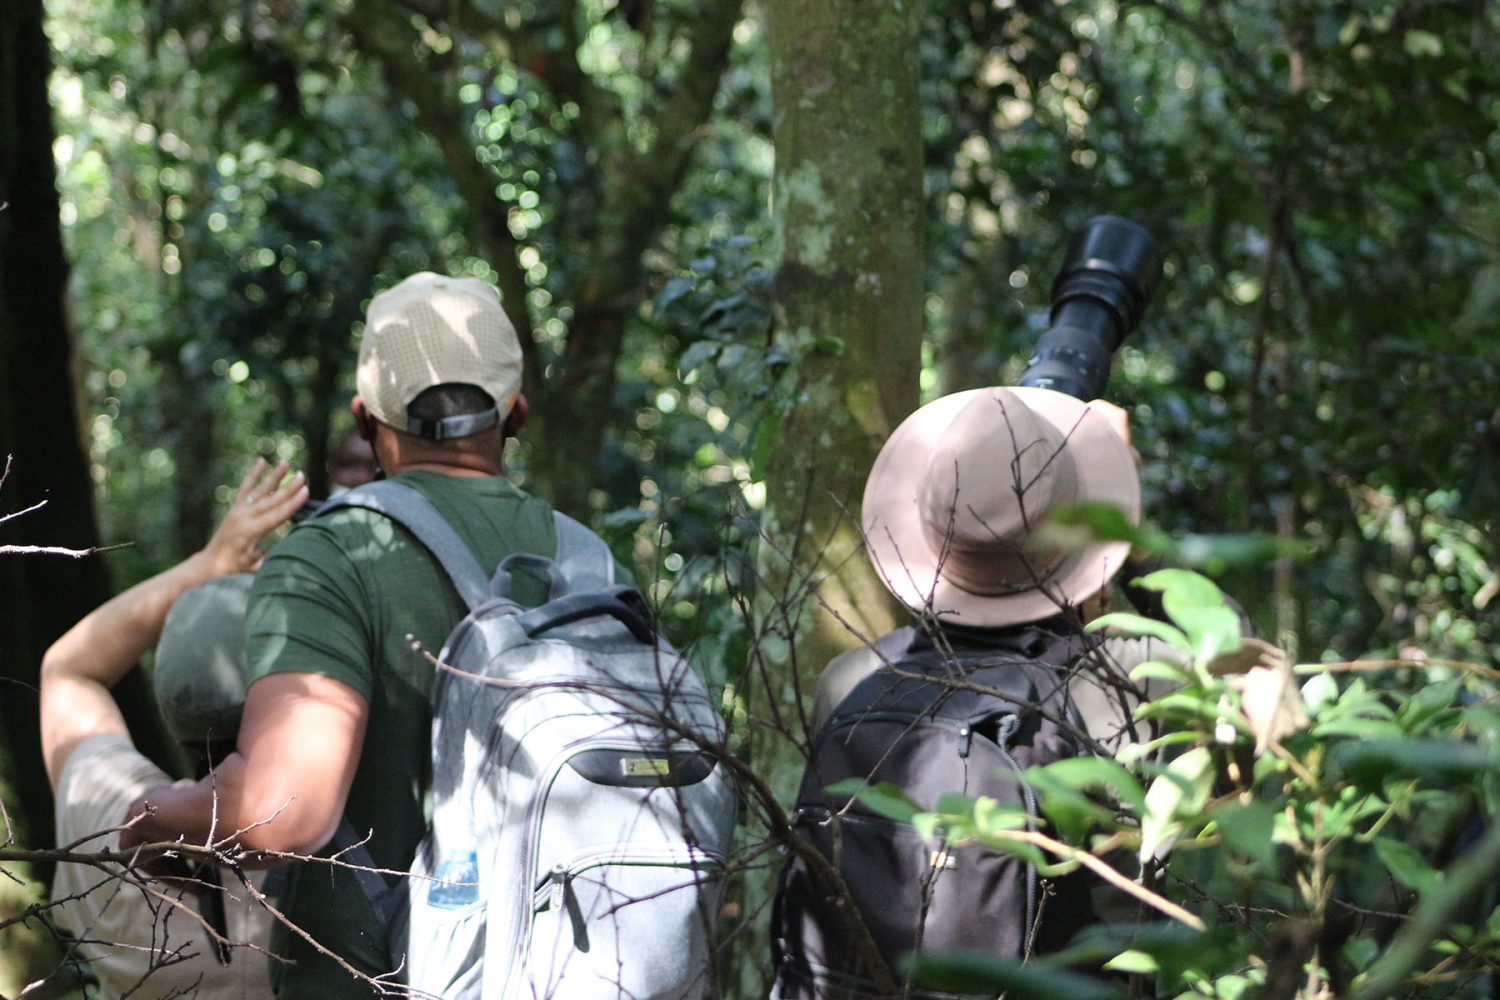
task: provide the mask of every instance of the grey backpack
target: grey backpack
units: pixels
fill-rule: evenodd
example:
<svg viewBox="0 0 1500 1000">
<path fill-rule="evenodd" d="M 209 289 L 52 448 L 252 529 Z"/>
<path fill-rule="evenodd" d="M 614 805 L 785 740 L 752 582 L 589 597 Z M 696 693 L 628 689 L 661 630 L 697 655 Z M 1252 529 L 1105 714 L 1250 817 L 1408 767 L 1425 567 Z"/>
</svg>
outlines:
<svg viewBox="0 0 1500 1000">
<path fill-rule="evenodd" d="M 722 721 L 700 679 L 654 630 L 637 592 L 614 584 L 614 561 L 605 543 L 580 523 L 556 513 L 557 555 L 513 554 L 487 575 L 443 518 L 418 492 L 396 483 L 374 483 L 329 504 L 370 508 L 406 527 L 441 563 L 470 610 L 443 645 L 433 691 L 432 822 L 403 885 L 393 888 L 374 870 L 359 873 L 367 894 L 391 929 L 392 963 L 413 991 L 447 998 L 696 998 L 708 989 L 712 935 L 736 813 L 734 783 L 717 756 L 723 741 Z M 550 600 L 530 610 L 510 599 L 511 573 L 524 563 L 552 578 Z M 358 835 L 345 820 L 334 846 L 358 844 Z M 372 869 L 356 847 L 343 857 Z"/>
</svg>

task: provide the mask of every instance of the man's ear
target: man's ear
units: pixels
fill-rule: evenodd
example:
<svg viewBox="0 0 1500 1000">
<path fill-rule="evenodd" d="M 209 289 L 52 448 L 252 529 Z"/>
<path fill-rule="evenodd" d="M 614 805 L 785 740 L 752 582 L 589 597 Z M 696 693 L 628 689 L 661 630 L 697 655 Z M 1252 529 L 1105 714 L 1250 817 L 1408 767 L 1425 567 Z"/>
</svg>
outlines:
<svg viewBox="0 0 1500 1000">
<path fill-rule="evenodd" d="M 360 396 L 355 394 L 351 400 L 350 409 L 354 419 L 356 432 L 360 438 L 373 446 L 375 441 L 376 420 L 369 412 Z"/>
<path fill-rule="evenodd" d="M 529 404 L 523 393 L 518 392 L 515 396 L 511 407 L 502 426 L 502 433 L 504 437 L 516 437 L 525 424 L 529 411 Z"/>
</svg>

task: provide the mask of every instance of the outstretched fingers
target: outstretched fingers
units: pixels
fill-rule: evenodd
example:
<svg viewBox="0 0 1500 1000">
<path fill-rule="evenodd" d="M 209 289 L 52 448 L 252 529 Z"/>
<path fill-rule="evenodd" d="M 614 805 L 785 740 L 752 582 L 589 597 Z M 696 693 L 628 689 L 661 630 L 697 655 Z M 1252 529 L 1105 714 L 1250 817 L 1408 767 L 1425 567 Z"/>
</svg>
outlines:
<svg viewBox="0 0 1500 1000">
<path fill-rule="evenodd" d="M 265 557 L 259 543 L 266 534 L 283 524 L 309 498 L 305 477 L 300 471 L 288 477 L 289 463 L 280 462 L 272 466 L 263 459 L 258 459 L 243 478 L 228 512 L 205 550 L 210 555 L 214 573 L 253 572 Z"/>
</svg>

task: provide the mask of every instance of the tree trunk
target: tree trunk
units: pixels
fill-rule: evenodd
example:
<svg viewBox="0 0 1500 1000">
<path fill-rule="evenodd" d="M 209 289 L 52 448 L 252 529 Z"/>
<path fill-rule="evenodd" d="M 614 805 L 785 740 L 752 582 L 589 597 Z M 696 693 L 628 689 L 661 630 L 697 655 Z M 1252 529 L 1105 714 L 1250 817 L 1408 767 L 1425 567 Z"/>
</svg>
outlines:
<svg viewBox="0 0 1500 1000">
<path fill-rule="evenodd" d="M 65 304 L 67 268 L 63 252 L 52 147 L 54 134 L 47 91 L 51 65 L 40 0 L 0 0 L 0 189 L 0 467 L 10 466 L 0 490 L 0 519 L 0 545 L 90 547 L 98 543 L 92 489 L 72 376 L 72 346 Z M 0 554 L 0 802 L 7 822 L 0 823 L 0 840 L 44 847 L 52 842 L 51 799 L 40 754 L 36 689 L 40 659 L 47 646 L 77 619 L 109 595 L 109 575 L 101 557 Z M 56 968 L 55 944 L 33 928 L 15 927 L 0 940 L 0 990 L 13 991 Z M 123 706 L 135 719 L 152 718 L 149 699 L 137 675 L 121 692 Z M 30 902 L 30 888 L 1 879 L 6 887 L 0 911 Z M 33 870 L 30 875 L 45 881 L 51 871 Z M 46 505 L 26 514 L 16 513 L 38 504 Z"/>
<path fill-rule="evenodd" d="M 773 208 L 780 257 L 776 281 L 780 336 L 796 361 L 798 387 L 768 467 L 768 554 L 761 564 L 788 596 L 806 579 L 817 590 L 789 639 L 801 677 L 809 683 L 830 656 L 861 641 L 842 621 L 872 640 L 902 617 L 863 552 L 859 515 L 864 480 L 883 441 L 917 405 L 923 321 L 922 177 L 915 5 L 908 2 L 872 6 L 851 0 L 774 0 L 770 6 L 776 161 Z"/>
<path fill-rule="evenodd" d="M 778 252 L 776 283 L 779 341 L 792 358 L 796 384 L 767 465 L 768 498 L 761 551 L 760 675 L 747 694 L 750 716 L 763 722 L 748 738 L 752 764 L 785 802 L 792 802 L 803 762 L 796 748 L 807 734 L 806 714 L 817 675 L 832 656 L 879 636 L 904 618 L 865 556 L 859 517 L 864 482 L 879 448 L 897 424 L 917 406 L 923 323 L 922 168 L 915 5 L 907 0 L 873 5 L 851 0 L 772 0 L 769 6 L 776 160 L 772 205 Z M 755 962 L 732 971 L 730 988 L 764 995 Z M 755 913 L 770 890 L 763 880 L 747 877 L 743 912 Z"/>
<path fill-rule="evenodd" d="M 73 345 L 65 304 L 67 268 L 63 250 L 52 148 L 54 133 L 47 92 L 51 63 L 40 0 L 0 0 L 0 134 L 6 137 L 0 153 L 0 227 L 0 451 L 14 459 L 0 495 L 0 512 L 13 512 L 44 502 L 40 509 L 14 518 L 0 528 L 0 544 L 89 548 L 98 544 L 92 486 L 73 379 Z M 76 559 L 53 555 L 0 555 L 0 688 L 0 747 L 9 758 L 10 812 L 18 836 L 33 845 L 51 843 L 51 798 L 40 758 L 36 690 L 41 655 L 59 635 L 111 594 L 108 567 L 99 555 Z M 116 692 L 140 746 L 159 755 L 164 750 L 148 691 L 135 673 Z"/>
</svg>

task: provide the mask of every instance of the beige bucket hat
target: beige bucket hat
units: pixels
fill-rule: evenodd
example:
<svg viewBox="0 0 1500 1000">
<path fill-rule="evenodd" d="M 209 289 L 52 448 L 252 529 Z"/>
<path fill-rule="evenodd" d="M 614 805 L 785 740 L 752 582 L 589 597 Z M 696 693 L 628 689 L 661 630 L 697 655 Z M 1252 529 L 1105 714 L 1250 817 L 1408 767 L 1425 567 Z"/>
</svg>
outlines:
<svg viewBox="0 0 1500 1000">
<path fill-rule="evenodd" d="M 1047 389 L 994 387 L 950 394 L 923 407 L 904 420 L 884 445 L 866 482 L 862 518 L 867 550 L 891 592 L 911 610 L 929 612 L 952 624 L 992 627 L 1037 621 L 1087 599 L 1108 583 L 1128 555 L 1128 542 L 1096 542 L 1075 550 L 1056 548 L 1039 539 L 1035 529 L 1060 505 L 1090 502 L 1118 506 L 1134 524 L 1140 517 L 1140 486 L 1133 453 L 1102 414 L 1070 396 Z"/>
<path fill-rule="evenodd" d="M 399 430 L 437 439 L 466 436 L 504 420 L 521 386 L 522 352 L 518 337 L 493 287 L 481 280 L 421 272 L 374 296 L 369 306 L 356 369 L 356 388 L 368 411 L 379 421 Z M 446 383 L 473 384 L 489 394 L 496 406 L 493 412 L 447 418 L 422 427 L 408 415 L 408 406 L 422 391 Z"/>
</svg>

